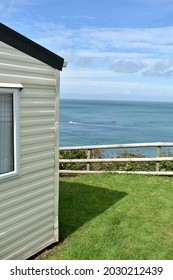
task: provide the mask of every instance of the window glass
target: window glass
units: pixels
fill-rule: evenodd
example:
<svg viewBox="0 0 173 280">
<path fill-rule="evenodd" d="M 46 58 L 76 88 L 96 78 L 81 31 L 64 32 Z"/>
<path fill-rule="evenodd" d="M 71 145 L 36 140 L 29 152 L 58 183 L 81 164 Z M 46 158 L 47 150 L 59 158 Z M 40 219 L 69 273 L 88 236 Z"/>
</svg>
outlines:
<svg viewBox="0 0 173 280">
<path fill-rule="evenodd" d="M 11 93 L 0 93 L 0 174 L 8 173 L 9 172 L 14 171 L 14 131 L 13 110 L 13 94 Z"/>
</svg>

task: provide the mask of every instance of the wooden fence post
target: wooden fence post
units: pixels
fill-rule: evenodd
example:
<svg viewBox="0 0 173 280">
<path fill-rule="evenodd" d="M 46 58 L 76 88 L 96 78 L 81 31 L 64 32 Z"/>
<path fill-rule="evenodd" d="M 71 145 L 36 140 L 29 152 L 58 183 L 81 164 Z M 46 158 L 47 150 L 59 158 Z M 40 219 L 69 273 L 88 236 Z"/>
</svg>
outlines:
<svg viewBox="0 0 173 280">
<path fill-rule="evenodd" d="M 91 157 L 91 150 L 87 150 L 87 159 L 90 159 Z M 87 171 L 91 170 L 90 169 L 90 163 L 87 163 Z"/>
<path fill-rule="evenodd" d="M 157 157 L 160 157 L 161 155 L 161 146 L 158 146 L 157 149 Z M 160 167 L 160 163 L 158 161 L 156 164 L 156 171 L 159 171 Z"/>
</svg>

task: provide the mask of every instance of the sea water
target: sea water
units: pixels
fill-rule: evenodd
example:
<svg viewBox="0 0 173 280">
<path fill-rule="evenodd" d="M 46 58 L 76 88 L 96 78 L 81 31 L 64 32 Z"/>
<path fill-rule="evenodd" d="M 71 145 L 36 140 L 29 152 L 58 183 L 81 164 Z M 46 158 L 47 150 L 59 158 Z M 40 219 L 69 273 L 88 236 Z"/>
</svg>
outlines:
<svg viewBox="0 0 173 280">
<path fill-rule="evenodd" d="M 60 146 L 78 146 L 102 144 L 124 144 L 135 143 L 158 142 L 173 142 L 173 103 L 160 102 L 116 101 L 94 100 L 60 100 Z M 144 148 L 133 150 L 150 155 L 156 155 L 156 148 Z"/>
</svg>

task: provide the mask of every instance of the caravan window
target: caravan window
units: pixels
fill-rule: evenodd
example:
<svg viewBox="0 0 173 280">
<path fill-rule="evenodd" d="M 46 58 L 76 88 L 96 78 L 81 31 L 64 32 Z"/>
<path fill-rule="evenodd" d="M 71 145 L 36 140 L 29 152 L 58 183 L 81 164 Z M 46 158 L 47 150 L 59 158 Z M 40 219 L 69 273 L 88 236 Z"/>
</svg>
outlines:
<svg viewBox="0 0 173 280">
<path fill-rule="evenodd" d="M 0 179 L 17 174 L 19 170 L 19 90 L 15 89 L 0 88 Z"/>
</svg>

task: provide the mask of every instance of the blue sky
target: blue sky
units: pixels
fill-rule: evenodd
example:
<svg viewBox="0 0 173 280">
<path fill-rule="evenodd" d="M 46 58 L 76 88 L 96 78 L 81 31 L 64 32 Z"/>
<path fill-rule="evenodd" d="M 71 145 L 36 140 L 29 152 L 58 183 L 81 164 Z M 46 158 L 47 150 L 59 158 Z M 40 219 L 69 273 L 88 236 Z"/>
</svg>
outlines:
<svg viewBox="0 0 173 280">
<path fill-rule="evenodd" d="M 61 72 L 61 98 L 94 99 L 125 100 L 173 101 L 173 0 L 167 0 L 72 0 L 32 0 L 28 1 L 20 0 L 0 0 L 0 6 L 1 22 L 5 24 L 63 57 L 68 62 L 68 66 Z"/>
</svg>

